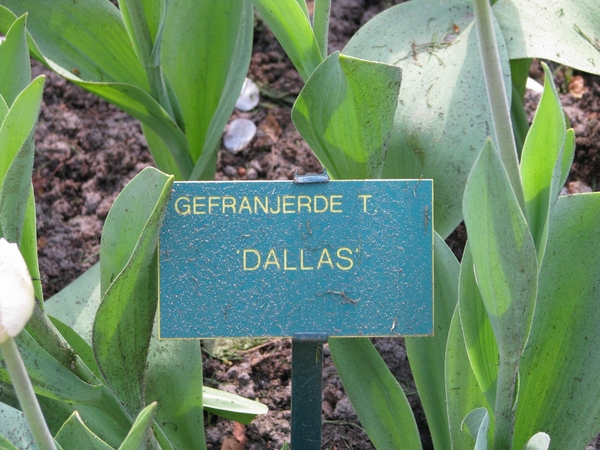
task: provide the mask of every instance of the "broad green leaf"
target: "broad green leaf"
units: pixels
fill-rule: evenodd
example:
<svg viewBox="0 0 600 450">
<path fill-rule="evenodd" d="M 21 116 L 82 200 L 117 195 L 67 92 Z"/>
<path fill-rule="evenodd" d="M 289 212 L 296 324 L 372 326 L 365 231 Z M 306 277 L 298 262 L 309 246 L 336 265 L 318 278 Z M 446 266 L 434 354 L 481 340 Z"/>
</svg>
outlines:
<svg viewBox="0 0 600 450">
<path fill-rule="evenodd" d="M 491 134 L 492 125 L 478 45 L 477 33 L 474 27 L 471 1 L 422 0 L 402 3 L 381 13 L 361 28 L 345 47 L 344 53 L 357 57 L 396 65 L 402 69 L 403 82 L 383 174 L 383 178 L 434 178 L 436 187 L 434 202 L 436 231 L 445 239 L 462 220 L 462 196 L 469 172 L 487 136 Z M 498 28 L 496 33 L 508 94 L 510 98 L 510 66 L 501 32 Z"/>
<path fill-rule="evenodd" d="M 466 244 L 463 255 L 460 272 L 459 297 L 459 309 L 461 325 L 471 368 L 485 397 L 492 409 L 496 402 L 496 382 L 498 375 L 499 353 L 493 330 L 477 285 L 474 272 L 470 244 Z"/>
<path fill-rule="evenodd" d="M 103 441 L 97 436 L 87 427 L 79 413 L 76 410 L 63 425 L 55 437 L 56 441 L 62 446 L 69 449 L 76 448 L 79 450 L 109 450 L 113 448 Z"/>
<path fill-rule="evenodd" d="M 26 417 L 21 411 L 10 406 L 4 403 L 0 403 L 0 448 L 5 448 L 8 450 L 18 450 L 12 443 L 18 444 L 20 448 L 28 448 L 33 445 L 33 438 Z"/>
<path fill-rule="evenodd" d="M 472 447 L 473 441 L 469 435 L 462 430 L 462 422 L 466 415 L 474 409 L 486 404 L 486 400 L 470 367 L 460 322 L 458 304 L 452 319 L 448 335 L 448 342 L 445 357 L 446 391 L 446 411 L 451 440 L 451 449 L 456 450 L 462 450 Z"/>
<path fill-rule="evenodd" d="M 157 402 L 158 408 L 155 421 L 161 428 L 171 443 L 177 448 L 205 448 L 204 433 L 204 423 L 202 389 L 202 361 L 199 341 L 167 340 L 158 340 L 155 335 L 151 340 L 148 355 L 148 365 L 146 377 L 145 396 L 146 402 Z"/>
<path fill-rule="evenodd" d="M 503 165 L 490 139 L 488 139 L 470 174 L 464 196 L 464 214 L 477 283 L 497 341 L 501 360 L 515 364 L 518 360 L 525 346 L 532 321 L 537 289 L 537 267 L 535 247 L 525 219 L 516 198 Z"/>
<path fill-rule="evenodd" d="M 553 208 L 550 224 L 546 254 L 540 270 L 538 299 L 531 335 L 521 363 L 521 380 L 514 441 L 514 448 L 521 448 L 534 433 L 542 430 L 552 437 L 552 448 L 584 448 L 600 430 L 600 404 L 595 393 L 600 392 L 600 359 L 597 352 L 600 347 L 600 336 L 597 331 L 597 325 L 600 320 L 600 310 L 597 304 L 600 281 L 597 270 L 600 265 L 600 229 L 597 224 L 600 213 L 600 194 L 594 193 L 561 197 Z"/>
<path fill-rule="evenodd" d="M 123 190 L 115 202 L 106 220 L 101 243 L 101 288 L 104 295 L 93 325 L 93 348 L 99 368 L 111 389 L 118 395 L 129 414 L 135 416 L 142 407 L 143 389 L 147 355 L 157 303 L 157 244 L 158 232 L 174 178 L 148 167 L 132 180 Z"/>
<path fill-rule="evenodd" d="M 555 186 L 553 186 L 552 198 L 555 199 L 557 198 L 560 191 L 564 185 L 569 174 L 572 164 L 574 156 L 575 146 L 575 135 L 574 130 L 571 128 L 566 131 L 565 143 L 564 144 L 562 157 L 560 178 L 559 179 Z"/>
<path fill-rule="evenodd" d="M 157 407 L 157 403 L 152 403 L 140 412 L 129 433 L 119 449 L 120 450 L 136 450 L 144 448 L 148 448 L 148 442 L 151 435 L 151 428 L 153 419 L 156 413 Z"/>
<path fill-rule="evenodd" d="M 300 5 L 300 0 L 254 0 L 254 5 L 265 22 L 275 35 L 301 76 L 306 82 L 317 67 L 323 60 L 324 56 L 321 52 L 311 26 L 306 8 Z"/>
<path fill-rule="evenodd" d="M 329 348 L 340 378 L 365 431 L 377 449 L 384 450 L 396 450 L 400 448 L 415 449 L 422 448 L 418 431 L 413 414 L 407 399 L 403 391 L 368 338 L 331 338 L 329 342 Z"/>
<path fill-rule="evenodd" d="M 0 95 L 0 127 L 2 124 L 7 114 L 8 114 L 9 108 L 5 100 L 1 94 Z"/>
<path fill-rule="evenodd" d="M 38 116 L 45 77 L 38 77 L 22 92 L 18 95 L 0 127 L 0 185 L 2 191 L 0 201 L 1 212 L 0 216 L 3 234 L 7 239 L 13 242 L 20 242 L 21 235 L 31 181 L 31 172 L 33 164 L 33 155 L 34 151 L 32 143 L 26 143 L 32 138 L 33 132 Z"/>
<path fill-rule="evenodd" d="M 332 176 L 339 179 L 356 179 L 379 178 L 383 167 L 401 80 L 401 71 L 396 67 L 345 56 L 336 51 L 331 55 L 316 69 L 297 99 L 292 110 L 292 117 L 294 124 Z"/>
<path fill-rule="evenodd" d="M 16 339 L 21 355 L 27 369 L 36 393 L 53 399 L 91 404 L 97 403 L 102 397 L 102 386 L 89 384 L 83 381 L 44 350 L 31 336 L 25 329 Z M 6 369 L 3 360 L 0 356 L 0 381 L 11 382 Z"/>
<path fill-rule="evenodd" d="M 474 450 L 487 450 L 487 435 L 489 428 L 489 424 L 490 420 L 488 412 L 486 408 L 477 408 L 469 413 L 465 418 L 462 425 L 465 426 L 475 441 Z"/>
<path fill-rule="evenodd" d="M 100 264 L 97 263 L 66 287 L 45 302 L 45 309 L 48 314 L 58 319 L 70 327 L 83 339 L 90 345 L 92 344 L 92 328 L 95 315 L 101 301 L 100 278 Z"/>
<path fill-rule="evenodd" d="M 527 443 L 524 448 L 524 450 L 548 450 L 550 446 L 551 439 L 545 432 L 539 432 L 534 435 L 531 438 Z"/>
<path fill-rule="evenodd" d="M 0 47 L 0 61 L 4 61 L 0 66 L 0 93 L 7 104 L 11 105 L 19 94 L 30 84 L 31 72 L 27 42 L 27 36 L 25 28 L 26 16 L 22 16 L 13 24 L 6 34 L 6 38 Z"/>
<path fill-rule="evenodd" d="M 268 411 L 268 407 L 262 403 L 244 398 L 234 394 L 208 387 L 203 387 L 203 398 L 204 408 L 209 412 L 234 421 L 248 424 L 258 415 L 266 414 Z"/>
<path fill-rule="evenodd" d="M 544 68 L 545 76 L 544 91 L 523 148 L 521 160 L 521 176 L 525 198 L 528 224 L 535 243 L 538 254 L 538 263 L 542 261 L 546 244 L 547 231 L 550 208 L 556 197 L 552 196 L 551 188 L 556 166 L 561 166 L 561 150 L 565 144 L 566 126 L 560 100 L 552 79 L 552 74 L 546 65 L 542 63 Z"/>
<path fill-rule="evenodd" d="M 459 264 L 452 252 L 436 232 L 434 247 L 434 299 L 435 303 L 434 314 L 434 337 L 405 337 L 406 349 L 415 381 L 425 413 L 435 448 L 451 448 L 447 416 L 440 412 L 440 406 L 446 402 L 445 375 L 445 360 L 446 346 L 450 324 L 457 301 Z"/>
<path fill-rule="evenodd" d="M 121 14 L 116 7 L 107 1 L 79 0 L 75 3 L 71 0 L 55 0 L 51 2 L 40 2 L 36 0 L 0 0 L 0 3 L 18 15 L 28 13 L 27 28 L 44 56 L 76 77 L 82 80 L 100 82 L 117 82 L 135 85 L 149 93 L 148 82 L 142 66 L 136 56 L 126 31 Z"/>
<path fill-rule="evenodd" d="M 162 45 L 162 64 L 165 75 L 179 101 L 185 124 L 185 131 L 192 160 L 196 163 L 202 154 L 215 152 L 225 126 L 233 109 L 248 70 L 251 54 L 253 22 L 253 12 L 250 0 L 200 0 L 196 1 L 174 0 L 168 2 Z M 196 167 L 192 178 L 196 179 L 205 167 Z"/>
<path fill-rule="evenodd" d="M 84 340 L 81 336 L 70 327 L 56 318 L 49 316 L 50 319 L 54 325 L 71 347 L 77 354 L 88 368 L 92 371 L 97 378 L 101 380 L 101 375 L 96 363 L 91 345 Z"/>
<path fill-rule="evenodd" d="M 42 309 L 43 305 L 43 296 L 42 285 L 39 268 L 37 252 L 37 240 L 36 217 L 34 194 L 32 185 L 30 185 L 29 195 L 27 199 L 27 203 L 22 232 L 20 250 L 27 265 L 33 282 L 35 295 L 38 304 Z"/>
<path fill-rule="evenodd" d="M 529 127 L 529 122 L 524 107 L 524 98 L 526 90 L 526 84 L 529 74 L 529 70 L 531 66 L 531 59 L 516 59 L 510 61 L 512 89 L 511 114 L 514 135 L 518 152 L 520 156 Z"/>
<path fill-rule="evenodd" d="M 559 2 L 549 2 L 542 0 L 498 0 L 493 7 L 494 14 L 499 23 L 505 38 L 510 59 L 531 58 L 547 59 L 588 72 L 600 74 L 600 10 L 596 0 L 563 0 Z"/>
</svg>

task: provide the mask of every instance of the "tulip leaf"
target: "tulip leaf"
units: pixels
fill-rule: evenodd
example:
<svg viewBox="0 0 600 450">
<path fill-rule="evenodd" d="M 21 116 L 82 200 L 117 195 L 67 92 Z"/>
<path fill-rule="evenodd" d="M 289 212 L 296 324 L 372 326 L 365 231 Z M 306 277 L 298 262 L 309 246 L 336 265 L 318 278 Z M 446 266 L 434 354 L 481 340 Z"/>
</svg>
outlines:
<svg viewBox="0 0 600 450">
<path fill-rule="evenodd" d="M 20 450 L 15 446 L 7 439 L 4 436 L 0 435 L 0 450 Z"/>
<path fill-rule="evenodd" d="M 30 84 L 31 72 L 28 47 L 27 44 L 27 36 L 25 28 L 26 16 L 23 16 L 16 20 L 6 34 L 5 40 L 0 47 L 0 61 L 6 62 L 0 66 L 0 94 L 8 105 L 12 105 L 17 96 Z"/>
<path fill-rule="evenodd" d="M 66 448 L 76 448 L 82 450 L 111 450 L 113 447 L 104 442 L 87 427 L 79 413 L 76 410 L 63 425 L 55 437 L 56 441 L 62 446 Z"/>
<path fill-rule="evenodd" d="M 157 424 L 164 424 L 163 431 L 171 443 L 177 448 L 204 448 L 204 424 L 202 386 L 203 381 L 202 370 L 202 361 L 199 341 L 167 340 L 158 340 L 155 335 L 150 343 L 146 376 L 145 396 L 146 402 L 157 402 L 158 406 L 156 420 Z"/>
<path fill-rule="evenodd" d="M 200 0 L 194 1 L 174 0 L 168 2 L 162 42 L 162 65 L 166 76 L 179 102 L 185 123 L 185 133 L 190 146 L 188 150 L 194 163 L 198 163 L 202 154 L 210 155 L 216 152 L 223 130 L 234 108 L 248 70 L 251 54 L 253 23 L 253 8 L 250 0 Z M 198 179 L 206 167 L 196 165 L 190 178 Z M 204 158 L 201 162 L 206 163 L 212 160 Z"/>
<path fill-rule="evenodd" d="M 254 5 L 265 22 L 272 31 L 289 57 L 302 78 L 307 81 L 313 72 L 322 61 L 326 55 L 322 55 L 310 22 L 306 6 L 302 7 L 303 0 L 254 0 Z"/>
<path fill-rule="evenodd" d="M 5 403 L 0 403 L 0 448 L 4 447 L 9 450 L 19 450 L 11 443 L 14 442 L 19 443 L 21 448 L 28 448 L 34 444 L 34 441 L 25 415 L 19 410 Z"/>
<path fill-rule="evenodd" d="M 470 436 L 462 430 L 463 419 L 471 411 L 486 404 L 486 400 L 470 367 L 469 360 L 466 350 L 457 304 L 448 333 L 448 340 L 445 358 L 446 390 L 446 407 L 451 440 L 451 449 L 460 450 L 472 447 L 473 442 Z M 490 428 L 494 427 L 491 423 Z"/>
<path fill-rule="evenodd" d="M 157 404 L 155 403 L 151 403 L 139 413 L 130 431 L 120 447 L 119 450 L 135 450 L 149 447 L 148 442 L 151 435 L 150 431 L 155 414 L 156 416 Z"/>
<path fill-rule="evenodd" d="M 465 418 L 462 425 L 465 426 L 475 441 L 474 450 L 487 450 L 487 434 L 489 429 L 490 421 L 489 413 L 486 408 L 477 408 L 470 412 Z"/>
<path fill-rule="evenodd" d="M 98 366 L 111 389 L 116 393 L 131 416 L 135 416 L 142 407 L 143 390 L 147 356 L 157 303 L 157 237 L 172 184 L 173 178 L 151 168 L 146 168 L 123 189 L 115 202 L 106 220 L 101 241 L 101 280 L 102 300 L 95 319 L 93 329 L 93 348 Z"/>
<path fill-rule="evenodd" d="M 547 230 L 551 204 L 556 200 L 557 192 L 552 192 L 553 179 L 557 168 L 560 176 L 561 163 L 561 151 L 565 145 L 566 131 L 565 121 L 559 97 L 552 79 L 552 74 L 547 66 L 542 63 L 544 68 L 545 80 L 544 92 L 542 96 L 531 127 L 524 144 L 521 159 L 521 176 L 525 198 L 528 224 L 536 245 L 538 260 L 541 264 L 546 245 Z"/>
<path fill-rule="evenodd" d="M 368 338 L 332 338 L 328 340 L 330 351 L 340 378 L 365 431 L 376 448 L 393 450 L 401 448 L 422 449 L 419 434 L 411 408 L 403 391 Z"/>
<path fill-rule="evenodd" d="M 460 319 L 467 352 L 472 370 L 491 408 L 496 404 L 496 391 L 499 359 L 498 348 L 492 327 L 476 281 L 473 269 L 473 260 L 469 243 L 467 242 L 461 263 L 459 287 L 459 305 Z"/>
<path fill-rule="evenodd" d="M 597 326 L 600 316 L 597 301 L 600 284 L 598 269 L 600 265 L 600 229 L 597 224 L 600 213 L 600 195 L 596 193 L 560 197 L 553 209 L 550 224 L 546 254 L 539 273 L 539 290 L 534 323 L 520 368 L 521 380 L 514 441 L 514 448 L 522 448 L 531 435 L 542 430 L 552 437 L 552 448 L 584 448 L 600 430 L 600 406 L 595 395 L 589 395 L 600 391 L 600 359 L 596 357 L 600 343 L 600 337 L 597 332 Z"/>
<path fill-rule="evenodd" d="M 257 415 L 267 414 L 268 410 L 267 406 L 257 401 L 247 399 L 234 394 L 208 387 L 203 387 L 203 396 L 204 408 L 208 411 L 219 416 L 248 425 Z"/>
<path fill-rule="evenodd" d="M 436 184 L 434 203 L 436 231 L 445 239 L 462 220 L 462 197 L 468 175 L 480 149 L 493 128 L 472 9 L 471 1 L 463 0 L 450 2 L 439 0 L 423 0 L 416 2 L 405 2 L 391 8 L 378 15 L 361 28 L 348 43 L 343 51 L 352 56 L 395 65 L 402 69 L 403 81 L 383 173 L 383 178 L 433 178 Z M 496 33 L 509 104 L 511 103 L 509 61 L 501 31 L 497 28 Z"/>
<path fill-rule="evenodd" d="M 543 0 L 498 0 L 493 7 L 493 11 L 505 37 L 510 59 L 533 58 L 547 59 L 590 73 L 600 74 L 600 49 L 599 40 L 600 11 L 596 0 L 563 0 L 559 3 L 554 2 L 550 3 Z"/>
<path fill-rule="evenodd" d="M 434 323 L 434 336 L 425 338 L 421 337 L 405 337 L 406 350 L 415 381 L 430 429 L 435 448 L 451 448 L 448 422 L 445 414 L 440 413 L 440 406 L 446 402 L 445 375 L 445 361 L 446 345 L 451 321 L 457 301 L 459 264 L 452 252 L 440 236 L 436 232 L 434 247 L 434 296 L 435 300 Z"/>
<path fill-rule="evenodd" d="M 316 69 L 299 96 L 292 110 L 292 117 L 294 124 L 332 176 L 339 179 L 363 179 L 380 177 L 384 162 L 401 80 L 401 71 L 397 67 L 358 59 L 335 52 L 331 55 Z"/>
<path fill-rule="evenodd" d="M 481 296 L 497 341 L 501 360 L 516 364 L 525 346 L 533 317 L 537 288 L 537 259 L 534 244 L 525 219 L 509 181 L 506 171 L 492 142 L 488 139 L 472 169 L 465 191 L 463 208 L 475 273 Z"/>
</svg>

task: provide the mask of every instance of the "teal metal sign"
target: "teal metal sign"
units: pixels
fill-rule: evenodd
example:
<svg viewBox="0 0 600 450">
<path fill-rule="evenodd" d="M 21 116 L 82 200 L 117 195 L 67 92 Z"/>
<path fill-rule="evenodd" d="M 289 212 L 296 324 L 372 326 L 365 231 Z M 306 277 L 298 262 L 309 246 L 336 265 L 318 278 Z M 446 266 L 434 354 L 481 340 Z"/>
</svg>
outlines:
<svg viewBox="0 0 600 450">
<path fill-rule="evenodd" d="M 433 331 L 433 237 L 432 180 L 371 180 L 367 181 L 335 181 L 317 184 L 300 184 L 284 181 L 260 182 L 175 182 L 160 236 L 160 273 L 159 338 L 164 339 L 176 338 L 257 337 L 289 337 L 301 332 L 320 332 L 332 336 L 366 336 L 431 335 Z"/>
</svg>

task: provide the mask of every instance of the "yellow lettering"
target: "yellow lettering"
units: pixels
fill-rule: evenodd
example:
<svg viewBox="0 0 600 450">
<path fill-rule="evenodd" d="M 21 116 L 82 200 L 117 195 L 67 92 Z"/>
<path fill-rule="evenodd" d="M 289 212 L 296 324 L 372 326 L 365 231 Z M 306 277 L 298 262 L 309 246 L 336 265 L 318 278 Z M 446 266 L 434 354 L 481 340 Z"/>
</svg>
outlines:
<svg viewBox="0 0 600 450">
<path fill-rule="evenodd" d="M 288 266 L 287 257 L 287 249 L 284 249 L 284 270 L 297 270 L 297 267 L 294 267 Z"/>
<path fill-rule="evenodd" d="M 243 252 L 243 270 L 246 271 L 252 271 L 258 269 L 260 265 L 261 261 L 260 253 L 257 250 L 253 249 L 244 249 Z M 256 263 L 253 267 L 248 266 L 247 259 L 247 255 L 249 254 L 254 254 L 256 257 Z"/>
<path fill-rule="evenodd" d="M 208 213 L 211 214 L 212 214 L 212 209 L 218 207 L 218 203 L 213 203 L 213 200 L 217 200 L 221 198 L 222 197 L 216 196 L 210 196 L 208 200 Z"/>
<path fill-rule="evenodd" d="M 280 213 L 281 207 L 281 200 L 280 196 L 277 196 L 277 208 L 276 210 L 270 209 L 270 213 L 275 214 L 276 214 Z"/>
<path fill-rule="evenodd" d="M 310 196 L 305 195 L 301 195 L 297 197 L 298 205 L 298 213 L 301 212 L 301 208 L 306 208 L 309 213 L 311 212 L 311 200 Z"/>
<path fill-rule="evenodd" d="M 236 207 L 235 209 L 236 204 L 236 200 L 234 197 L 230 196 L 224 196 L 222 199 L 222 213 L 225 214 L 228 208 L 232 209 L 232 213 L 235 214 L 236 212 Z"/>
<path fill-rule="evenodd" d="M 178 214 L 182 215 L 186 215 L 190 214 L 190 201 L 188 197 L 180 197 L 176 200 L 175 205 L 175 210 Z M 182 203 L 183 201 L 183 205 L 179 205 Z M 182 206 L 182 208 L 179 207 Z"/>
<path fill-rule="evenodd" d="M 367 213 L 367 200 L 373 196 L 369 194 L 362 194 L 357 196 L 363 200 L 363 212 Z"/>
<path fill-rule="evenodd" d="M 268 254 L 266 261 L 264 265 L 264 270 L 265 268 L 266 270 L 269 265 L 276 265 L 277 269 L 280 269 L 280 264 L 278 260 L 274 249 L 271 249 Z"/>
<path fill-rule="evenodd" d="M 343 260 L 348 262 L 348 265 L 343 266 L 339 263 L 336 263 L 336 265 L 339 269 L 344 270 L 348 270 L 352 268 L 354 263 L 352 259 L 348 256 L 346 256 L 342 255 L 342 252 L 346 252 L 350 255 L 352 255 L 352 250 L 348 248 L 343 247 L 338 249 L 336 254 L 339 259 Z"/>
<path fill-rule="evenodd" d="M 193 203 L 193 213 L 196 214 L 206 214 L 206 211 L 203 209 L 206 207 L 206 203 L 203 202 L 207 199 L 206 198 L 205 196 L 194 196 Z"/>
<path fill-rule="evenodd" d="M 327 197 L 321 195 L 317 195 L 315 196 L 314 197 L 314 206 L 313 211 L 316 213 L 320 213 L 325 212 L 328 208 L 328 201 Z M 324 203 L 324 207 L 321 209 L 319 209 L 318 204 L 318 200 L 322 200 Z"/>
<path fill-rule="evenodd" d="M 256 213 L 258 209 L 258 206 L 262 209 L 265 214 L 268 214 L 268 197 L 265 197 L 264 203 L 265 204 L 261 203 L 260 198 L 255 196 L 254 199 L 254 212 Z"/>
<path fill-rule="evenodd" d="M 341 204 L 342 195 L 331 195 L 330 198 L 330 212 L 335 213 L 339 213 L 343 212 L 340 208 L 340 210 L 333 209 L 337 206 L 340 206 Z M 336 201 L 333 199 L 338 199 L 339 197 L 340 201 Z"/>
<path fill-rule="evenodd" d="M 300 264 L 301 270 L 312 270 L 315 268 L 313 267 L 304 265 L 304 249 L 301 249 L 300 252 Z"/>
<path fill-rule="evenodd" d="M 327 264 L 329 264 L 332 269 L 334 269 L 334 266 L 330 256 L 329 252 L 325 247 L 322 251 L 318 264 L 317 269 L 320 269 L 322 265 Z"/>
<path fill-rule="evenodd" d="M 293 200 L 294 196 L 288 195 L 284 195 L 283 198 L 283 213 L 292 213 L 296 212 L 293 210 L 289 210 L 288 207 L 292 207 L 293 205 Z"/>
<path fill-rule="evenodd" d="M 249 213 L 252 213 L 252 209 L 250 205 L 249 200 L 245 195 L 242 199 L 238 212 L 238 213 L 242 213 L 243 210 L 248 210 Z"/>
</svg>

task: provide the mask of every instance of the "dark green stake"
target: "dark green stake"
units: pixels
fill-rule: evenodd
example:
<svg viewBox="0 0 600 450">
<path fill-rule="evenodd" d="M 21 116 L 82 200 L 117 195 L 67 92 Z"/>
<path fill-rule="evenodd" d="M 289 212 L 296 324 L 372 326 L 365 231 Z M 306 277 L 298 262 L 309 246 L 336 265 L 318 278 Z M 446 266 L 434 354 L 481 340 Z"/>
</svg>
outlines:
<svg viewBox="0 0 600 450">
<path fill-rule="evenodd" d="M 327 339 L 327 333 L 295 333 L 292 340 L 292 394 L 291 398 L 292 404 L 291 421 L 292 425 L 291 436 L 292 450 L 319 450 L 321 446 L 322 412 L 322 367 L 323 345 Z"/>
</svg>

